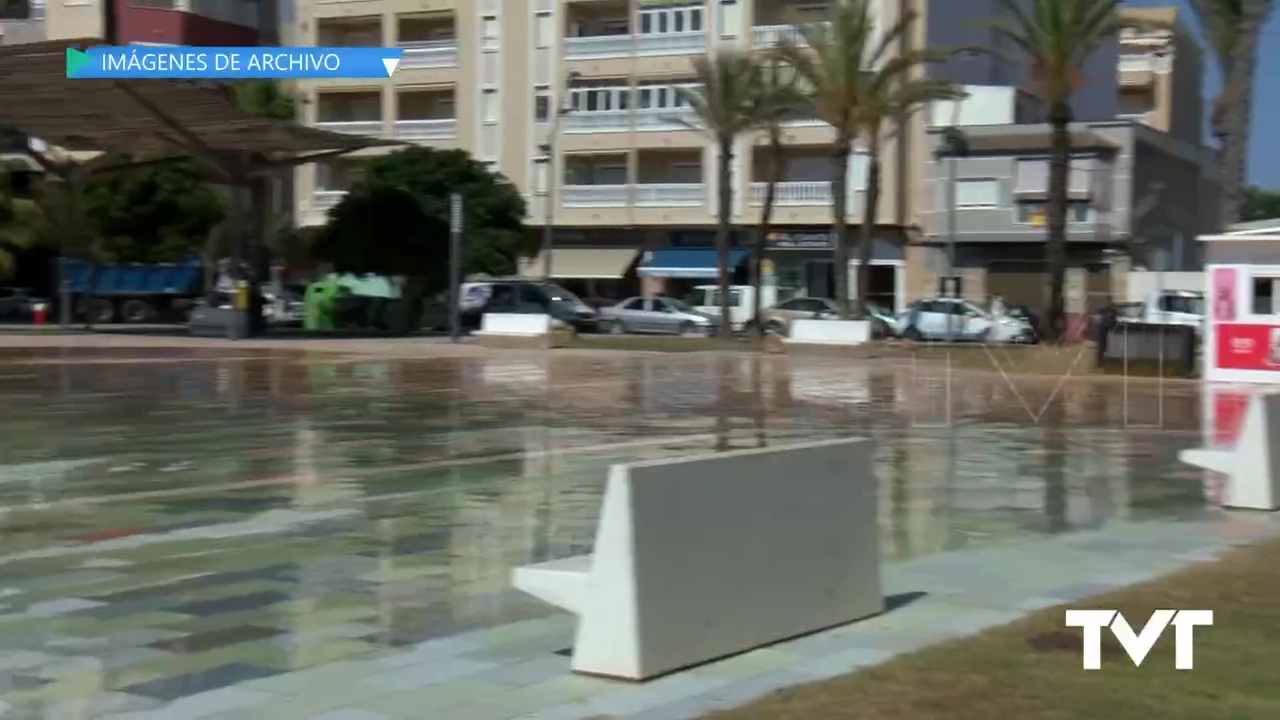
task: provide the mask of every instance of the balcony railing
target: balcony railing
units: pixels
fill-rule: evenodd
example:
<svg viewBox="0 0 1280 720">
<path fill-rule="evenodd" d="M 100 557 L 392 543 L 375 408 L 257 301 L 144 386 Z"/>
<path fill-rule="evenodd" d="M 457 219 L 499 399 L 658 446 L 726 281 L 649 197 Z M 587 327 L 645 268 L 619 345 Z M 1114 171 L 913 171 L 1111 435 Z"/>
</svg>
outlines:
<svg viewBox="0 0 1280 720">
<path fill-rule="evenodd" d="M 400 42 L 398 46 L 404 51 L 399 68 L 404 69 L 411 69 L 456 67 L 458 63 L 458 42 L 454 40 L 438 40 L 434 41 L 412 41 Z"/>
<path fill-rule="evenodd" d="M 634 129 L 640 131 L 665 131 L 690 129 L 680 119 L 694 121 L 695 116 L 689 108 L 646 108 L 633 110 L 587 111 L 576 111 L 564 117 L 565 131 L 570 133 L 625 132 Z"/>
<path fill-rule="evenodd" d="M 704 31 L 692 32 L 656 34 L 587 36 L 565 38 L 565 59 L 590 59 L 616 57 L 627 57 L 633 54 L 642 56 L 696 54 L 706 50 L 707 36 Z"/>
<path fill-rule="evenodd" d="M 566 207 L 625 207 L 632 203 L 633 197 L 635 207 L 698 207 L 706 204 L 706 185 L 698 183 L 652 183 L 632 185 L 565 185 L 561 192 L 561 203 Z"/>
<path fill-rule="evenodd" d="M 448 139 L 456 137 L 456 119 L 448 118 L 446 119 L 413 119 L 399 120 L 395 122 L 395 137 L 399 139 L 412 140 L 425 140 Z"/>
<path fill-rule="evenodd" d="M 706 185 L 699 183 L 668 183 L 658 184 L 640 184 L 635 186 L 635 206 L 640 207 L 691 207 L 704 205 L 706 201 Z"/>
<path fill-rule="evenodd" d="M 629 185 L 566 185 L 562 188 L 561 197 L 561 203 L 566 207 L 626 207 L 629 202 Z"/>
<path fill-rule="evenodd" d="M 753 28 L 753 46 L 760 49 L 773 47 L 781 43 L 784 39 L 792 42 L 800 46 L 807 46 L 804 36 L 796 26 L 790 25 L 771 25 L 767 26 L 757 26 Z"/>
<path fill-rule="evenodd" d="M 347 195 L 347 190 L 326 190 L 317 190 L 313 192 L 312 205 L 316 210 L 326 210 L 335 206 Z"/>
<path fill-rule="evenodd" d="M 314 123 L 316 127 L 335 132 L 372 136 L 382 135 L 385 131 L 384 123 L 380 120 L 372 120 L 368 121 L 327 121 Z"/>
<path fill-rule="evenodd" d="M 776 183 L 774 203 L 777 206 L 816 206 L 829 207 L 834 203 L 830 181 L 791 181 Z M 756 182 L 751 185 L 751 203 L 755 206 L 763 206 L 768 183 Z"/>
<path fill-rule="evenodd" d="M 1150 55 L 1120 55 L 1119 60 L 1119 69 L 1123 72 L 1147 72 L 1155 70 L 1156 66 L 1156 58 Z"/>
</svg>

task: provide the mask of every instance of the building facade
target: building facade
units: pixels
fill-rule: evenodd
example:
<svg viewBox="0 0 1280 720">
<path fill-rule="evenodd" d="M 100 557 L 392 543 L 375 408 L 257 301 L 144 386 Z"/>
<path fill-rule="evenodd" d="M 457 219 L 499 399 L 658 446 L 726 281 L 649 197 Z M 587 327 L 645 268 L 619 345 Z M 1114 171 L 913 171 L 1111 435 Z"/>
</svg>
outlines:
<svg viewBox="0 0 1280 720">
<path fill-rule="evenodd" d="M 1200 143 L 1203 139 L 1203 52 L 1182 22 L 1181 12 L 1175 7 L 1124 8 L 1121 20 L 1130 23 L 1121 32 L 1118 65 L 1120 116 L 1138 121 L 1190 143 Z"/>
<path fill-rule="evenodd" d="M 549 220 L 556 229 L 552 273 L 566 281 L 631 279 L 629 290 L 672 291 L 674 287 L 714 278 L 707 253 L 683 253 L 683 261 L 699 260 L 703 266 L 683 268 L 681 282 L 645 271 L 662 249 L 709 249 L 717 220 L 717 151 L 703 134 L 684 124 L 692 117 L 676 90 L 693 82 L 693 59 L 723 48 L 771 48 L 795 21 L 818 20 L 826 11 L 821 3 L 772 0 L 683 2 L 623 0 L 365 0 L 358 2 L 302 1 L 295 6 L 294 32 L 297 44 L 386 45 L 407 51 L 393 78 L 386 81 L 311 81 L 299 83 L 307 123 L 330 129 L 387 136 L 434 147 L 462 147 L 511 179 L 529 199 L 529 223 L 535 233 Z M 774 217 L 772 275 L 785 293 L 832 295 L 830 151 L 833 129 L 813 118 L 797 118 L 786 127 L 786 167 Z M 905 134 L 887 147 L 881 206 L 876 281 L 890 295 L 901 282 L 907 220 L 915 211 L 907 188 L 919 180 L 902 175 L 912 142 Z M 300 170 L 297 185 L 298 217 L 303 224 L 319 224 L 359 174 L 366 158 L 357 157 Z M 763 137 L 744 137 L 735 149 L 733 218 L 740 243 L 751 242 L 764 196 Z M 867 158 L 857 153 L 849 165 L 851 222 L 861 218 Z M 891 23 L 916 0 L 884 0 L 879 22 Z M 535 273 L 542 260 L 534 258 L 528 270 Z"/>
<path fill-rule="evenodd" d="M 276 43 L 278 38 L 278 0 L 117 0 L 115 10 L 119 44 L 143 43 L 210 46 L 247 46 Z M 103 37 L 104 13 L 102 0 L 44 0 L 44 40 Z"/>
<path fill-rule="evenodd" d="M 1171 271 L 1196 270 L 1202 265 L 1195 237 L 1218 227 L 1216 162 L 1211 153 L 1197 143 L 1189 143 L 1129 119 L 1102 123 L 1074 125 L 1069 176 L 1067 312 L 1081 314 L 1124 292 L 1123 280 L 1131 266 Z M 928 256 L 925 273 L 941 274 L 953 261 L 969 298 L 980 302 L 996 294 L 1015 304 L 1039 306 L 1047 281 L 1044 250 L 1050 138 L 1048 125 L 1025 124 L 1009 126 L 978 126 L 963 128 L 970 144 L 968 155 L 954 158 L 943 155 L 928 165 L 926 191 L 931 207 L 922 215 L 923 245 Z M 940 129 L 929 133 L 935 149 L 943 144 Z"/>
</svg>

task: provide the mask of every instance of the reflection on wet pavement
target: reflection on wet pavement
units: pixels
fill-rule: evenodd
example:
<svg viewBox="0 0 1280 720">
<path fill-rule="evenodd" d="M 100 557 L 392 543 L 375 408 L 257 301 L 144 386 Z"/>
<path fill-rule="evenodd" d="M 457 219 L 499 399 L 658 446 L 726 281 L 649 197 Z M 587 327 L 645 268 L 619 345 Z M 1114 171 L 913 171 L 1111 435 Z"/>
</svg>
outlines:
<svg viewBox="0 0 1280 720">
<path fill-rule="evenodd" d="M 0 589 L 0 717 L 88 717 L 141 711 L 212 688 L 382 652 L 430 638 L 545 614 L 549 609 L 508 589 L 510 567 L 590 550 L 606 467 L 611 463 L 860 434 L 877 437 L 883 553 L 890 560 L 1103 525 L 1110 520 L 1168 519 L 1209 513 L 1199 473 L 1178 466 L 1177 450 L 1199 444 L 1199 399 L 1196 386 L 1101 382 L 1008 381 L 991 375 L 950 376 L 940 371 L 738 356 L 520 356 L 371 361 L 289 352 L 186 353 L 96 350 L 81 354 L 0 354 Z"/>
</svg>

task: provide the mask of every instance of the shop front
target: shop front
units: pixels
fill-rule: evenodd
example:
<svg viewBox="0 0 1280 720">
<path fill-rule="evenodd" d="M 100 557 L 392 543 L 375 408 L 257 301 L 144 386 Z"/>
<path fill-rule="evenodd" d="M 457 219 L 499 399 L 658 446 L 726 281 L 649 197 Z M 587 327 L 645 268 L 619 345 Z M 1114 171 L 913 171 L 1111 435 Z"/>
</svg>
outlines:
<svg viewBox="0 0 1280 720">
<path fill-rule="evenodd" d="M 834 298 L 837 294 L 833 262 L 835 234 L 829 227 L 813 228 L 789 228 L 771 232 L 767 238 L 766 282 L 776 284 L 778 302 L 794 297 Z M 905 309 L 905 261 L 904 242 L 879 235 L 873 239 L 868 300 L 896 313 Z M 851 257 L 849 263 L 849 297 L 856 297 L 858 259 Z M 850 250 L 850 256 L 857 256 L 856 244 Z"/>
<path fill-rule="evenodd" d="M 1204 332 L 1204 379 L 1213 382 L 1280 384 L 1280 265 L 1275 262 L 1280 256 L 1280 235 L 1266 236 L 1223 235 L 1202 237 L 1207 262 L 1205 271 L 1208 320 Z"/>
</svg>

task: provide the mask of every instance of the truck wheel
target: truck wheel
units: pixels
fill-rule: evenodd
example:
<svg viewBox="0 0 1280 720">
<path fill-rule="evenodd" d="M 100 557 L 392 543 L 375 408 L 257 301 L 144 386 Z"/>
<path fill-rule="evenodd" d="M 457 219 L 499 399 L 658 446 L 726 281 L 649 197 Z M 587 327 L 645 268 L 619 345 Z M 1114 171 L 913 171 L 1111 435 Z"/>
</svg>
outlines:
<svg viewBox="0 0 1280 720">
<path fill-rule="evenodd" d="M 155 318 L 155 312 L 151 305 L 145 301 L 137 299 L 133 299 L 124 303 L 121 310 L 122 321 L 126 323 L 131 323 L 138 324 L 150 322 Z"/>
<path fill-rule="evenodd" d="M 81 299 L 76 306 L 76 314 L 79 319 L 86 320 L 95 324 L 104 324 L 113 322 L 115 318 L 115 306 L 111 301 L 103 298 Z"/>
</svg>

